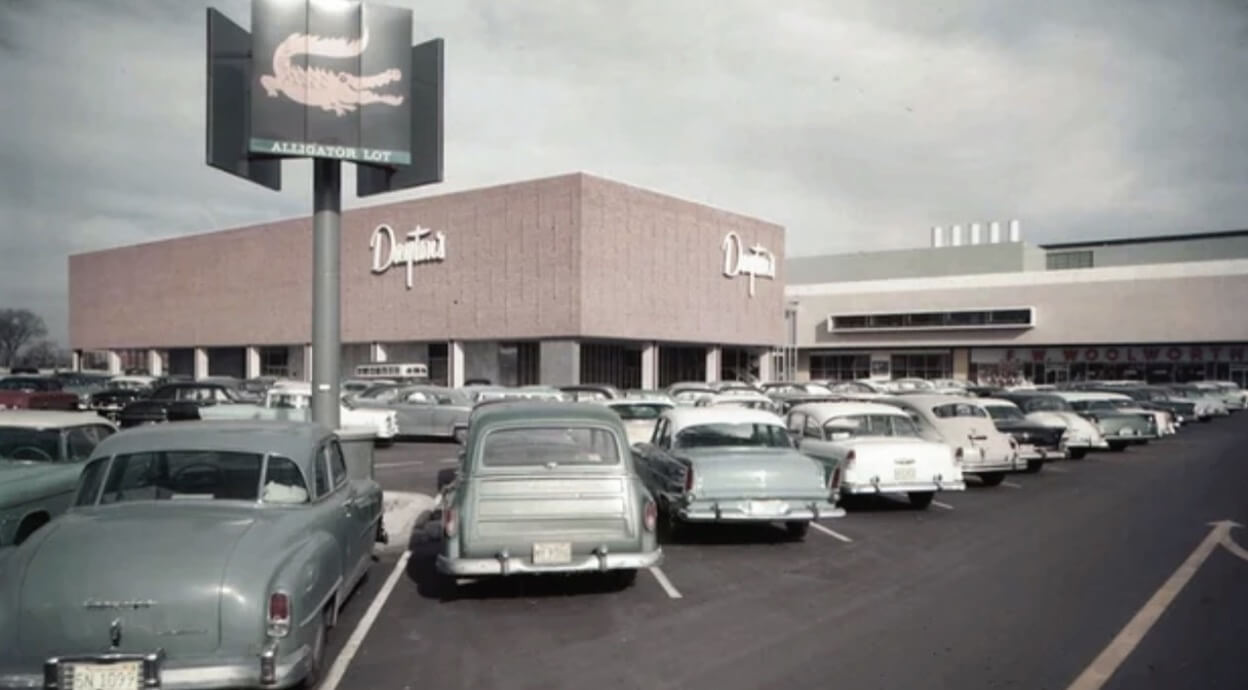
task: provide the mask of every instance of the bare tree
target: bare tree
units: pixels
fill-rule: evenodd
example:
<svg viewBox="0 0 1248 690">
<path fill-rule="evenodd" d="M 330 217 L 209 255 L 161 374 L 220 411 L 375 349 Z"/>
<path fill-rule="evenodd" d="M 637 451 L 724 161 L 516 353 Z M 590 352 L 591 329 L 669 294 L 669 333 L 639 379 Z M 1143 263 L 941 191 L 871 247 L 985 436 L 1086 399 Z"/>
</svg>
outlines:
<svg viewBox="0 0 1248 690">
<path fill-rule="evenodd" d="M 14 362 L 19 366 L 42 368 L 58 368 L 68 366 L 70 356 L 68 352 L 58 348 L 55 342 L 48 340 L 41 340 L 23 349 Z"/>
<path fill-rule="evenodd" d="M 26 309 L 0 309 L 0 363 L 9 367 L 13 366 L 21 349 L 33 340 L 44 337 L 47 332 L 45 323 L 40 316 Z"/>
</svg>

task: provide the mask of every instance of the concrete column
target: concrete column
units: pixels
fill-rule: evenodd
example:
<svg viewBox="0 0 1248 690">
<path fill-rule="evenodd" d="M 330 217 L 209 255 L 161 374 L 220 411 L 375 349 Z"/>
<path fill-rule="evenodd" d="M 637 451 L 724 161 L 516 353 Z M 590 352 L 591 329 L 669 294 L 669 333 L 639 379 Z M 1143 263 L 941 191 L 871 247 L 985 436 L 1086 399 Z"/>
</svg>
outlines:
<svg viewBox="0 0 1248 690">
<path fill-rule="evenodd" d="M 542 340 L 539 345 L 539 380 L 543 385 L 556 386 L 571 385 L 579 383 L 580 373 L 580 357 L 579 342 L 572 340 Z"/>
<path fill-rule="evenodd" d="M 770 349 L 762 351 L 757 357 L 758 369 L 759 382 L 769 382 L 774 380 L 773 367 L 774 359 Z"/>
<path fill-rule="evenodd" d="M 77 372 L 82 370 L 82 353 L 78 350 L 74 350 L 71 355 L 71 370 Z"/>
<path fill-rule="evenodd" d="M 370 345 L 370 351 L 369 358 L 371 363 L 384 363 L 388 361 L 388 352 L 385 344 L 380 342 L 375 342 Z"/>
<path fill-rule="evenodd" d="M 209 370 L 209 365 L 208 354 L 206 348 L 196 347 L 193 354 L 193 375 L 196 380 L 208 376 Z"/>
<path fill-rule="evenodd" d="M 252 379 L 260 376 L 261 367 L 260 348 L 255 346 L 247 346 L 245 352 L 245 379 Z"/>
<path fill-rule="evenodd" d="M 149 375 L 158 377 L 163 375 L 163 362 L 159 350 L 150 349 L 146 351 L 146 367 Z"/>
<path fill-rule="evenodd" d="M 112 350 L 106 351 L 107 372 L 112 375 L 120 375 L 122 372 L 122 365 L 121 356 L 119 352 Z"/>
<path fill-rule="evenodd" d="M 970 350 L 967 348 L 955 348 L 952 353 L 952 377 L 958 379 L 969 379 L 970 361 Z"/>
<path fill-rule="evenodd" d="M 453 388 L 463 387 L 465 379 L 465 362 L 463 344 L 459 341 L 449 341 L 447 350 L 448 354 L 448 385 Z"/>
<path fill-rule="evenodd" d="M 718 346 L 709 346 L 706 348 L 705 363 L 705 376 L 707 382 L 717 382 L 721 380 L 722 366 L 722 347 Z"/>
<path fill-rule="evenodd" d="M 654 390 L 658 388 L 658 370 L 659 348 L 655 343 L 647 343 L 642 350 L 641 359 L 641 389 Z"/>
<path fill-rule="evenodd" d="M 313 357 L 313 348 L 311 344 L 307 344 L 302 347 L 302 364 L 301 379 L 310 382 L 312 379 Z"/>
</svg>

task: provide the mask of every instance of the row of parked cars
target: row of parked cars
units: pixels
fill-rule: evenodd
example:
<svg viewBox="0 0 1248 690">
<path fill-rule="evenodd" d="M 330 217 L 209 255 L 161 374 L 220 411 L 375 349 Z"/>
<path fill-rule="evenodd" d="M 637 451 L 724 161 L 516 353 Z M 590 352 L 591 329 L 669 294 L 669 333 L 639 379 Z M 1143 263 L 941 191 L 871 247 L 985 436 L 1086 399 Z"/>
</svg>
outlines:
<svg viewBox="0 0 1248 690">
<path fill-rule="evenodd" d="M 439 475 L 436 509 L 423 515 L 413 534 L 438 541 L 436 566 L 448 593 L 461 579 L 532 573 L 599 572 L 629 585 L 639 570 L 663 561 L 662 545 L 695 524 L 775 523 L 799 541 L 814 521 L 844 514 L 844 506 L 863 494 L 898 494 L 923 510 L 939 492 L 965 490 L 968 476 L 995 486 L 1010 472 L 1038 471 L 1050 460 L 1145 443 L 1179 431 L 1184 424 L 1244 408 L 1243 395 L 1136 397 L 1125 391 L 1151 390 L 1133 381 L 1076 390 L 835 391 L 836 383 L 683 383 L 661 391 L 621 391 L 608 386 L 526 387 L 469 386 L 455 391 L 407 382 L 381 383 L 407 403 L 416 390 L 468 401 L 466 417 L 444 421 L 461 448 L 458 465 Z M 340 432 L 295 419 L 249 417 L 205 420 L 205 410 L 253 403 L 221 402 L 197 407 L 199 420 L 137 425 L 124 430 L 99 412 L 0 410 L 0 480 L 0 620 L 17 622 L 0 627 L 0 687 L 283 687 L 316 680 L 324 665 L 326 639 L 352 589 L 368 571 L 374 543 L 384 540 L 381 490 L 368 473 L 352 472 Z M 344 384 L 344 404 L 359 407 L 376 381 L 354 391 Z M 281 399 L 294 385 L 273 382 L 264 397 Z"/>
</svg>

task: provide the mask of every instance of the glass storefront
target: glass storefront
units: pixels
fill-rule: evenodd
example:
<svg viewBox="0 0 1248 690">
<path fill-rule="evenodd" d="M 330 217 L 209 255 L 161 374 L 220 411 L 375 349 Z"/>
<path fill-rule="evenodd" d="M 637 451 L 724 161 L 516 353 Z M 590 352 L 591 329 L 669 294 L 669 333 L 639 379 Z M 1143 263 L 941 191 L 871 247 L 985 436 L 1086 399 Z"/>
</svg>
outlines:
<svg viewBox="0 0 1248 690">
<path fill-rule="evenodd" d="M 870 374 L 870 354 L 829 354 L 811 353 L 810 358 L 810 380 L 821 380 L 844 381 L 869 378 Z"/>
<path fill-rule="evenodd" d="M 895 354 L 891 356 L 891 375 L 892 379 L 915 378 L 925 379 L 946 378 L 952 376 L 952 356 L 946 352 L 940 353 L 910 354 Z"/>
<path fill-rule="evenodd" d="M 1206 380 L 1232 380 L 1232 365 L 1225 362 L 1181 363 L 1095 363 L 1081 362 L 1061 363 L 1015 361 L 991 363 L 971 363 L 969 373 L 971 380 L 987 381 L 992 379 L 1020 377 L 1037 384 L 1060 384 L 1073 381 L 1106 380 L 1145 380 L 1151 383 L 1181 383 Z"/>
</svg>

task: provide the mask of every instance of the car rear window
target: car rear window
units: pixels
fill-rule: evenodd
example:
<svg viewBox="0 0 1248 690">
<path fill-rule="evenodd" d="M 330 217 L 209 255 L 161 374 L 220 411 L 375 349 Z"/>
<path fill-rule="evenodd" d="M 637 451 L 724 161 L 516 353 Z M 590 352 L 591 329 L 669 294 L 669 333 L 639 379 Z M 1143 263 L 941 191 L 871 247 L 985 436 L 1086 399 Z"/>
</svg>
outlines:
<svg viewBox="0 0 1248 690">
<path fill-rule="evenodd" d="M 932 411 L 935 416 L 941 418 L 970 417 L 988 417 L 987 412 L 981 407 L 977 405 L 962 403 L 951 403 L 933 407 Z"/>
<path fill-rule="evenodd" d="M 191 451 L 170 450 L 117 455 L 110 465 L 99 502 L 105 504 L 133 501 L 191 499 L 256 501 L 258 496 L 263 456 L 255 453 L 195 450 Z"/>
<path fill-rule="evenodd" d="M 673 405 L 661 404 L 635 403 L 618 403 L 610 406 L 623 420 L 648 420 L 657 419 L 661 414 L 667 410 L 672 409 Z"/>
<path fill-rule="evenodd" d="M 543 426 L 490 430 L 483 436 L 481 452 L 482 465 L 489 467 L 541 466 L 552 463 L 563 466 L 594 465 L 614 465 L 620 462 L 618 438 L 611 430 L 599 427 L 571 426 Z"/>
<path fill-rule="evenodd" d="M 791 448 L 793 443 L 785 427 L 779 424 L 743 422 L 741 423 L 717 423 L 693 425 L 682 430 L 676 435 L 675 447 L 682 448 L 717 447 L 746 447 Z"/>
</svg>

